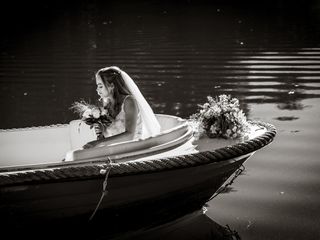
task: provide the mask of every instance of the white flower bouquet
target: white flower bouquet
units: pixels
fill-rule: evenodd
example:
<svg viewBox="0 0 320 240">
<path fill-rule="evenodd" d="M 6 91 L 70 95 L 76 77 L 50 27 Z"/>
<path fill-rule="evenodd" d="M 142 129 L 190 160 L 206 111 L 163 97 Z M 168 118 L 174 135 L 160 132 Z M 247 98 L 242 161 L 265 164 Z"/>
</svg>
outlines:
<svg viewBox="0 0 320 240">
<path fill-rule="evenodd" d="M 246 120 L 246 116 L 240 108 L 238 99 L 233 98 L 229 95 L 221 95 L 214 98 L 210 96 L 207 97 L 208 102 L 198 106 L 202 108 L 196 113 L 190 116 L 190 120 L 196 130 L 199 138 L 204 134 L 211 138 L 217 138 L 236 139 L 244 136 L 244 135 L 248 130 L 248 124 Z"/>
<path fill-rule="evenodd" d="M 113 120 L 107 109 L 91 104 L 88 103 L 83 100 L 75 102 L 74 102 L 71 107 L 72 110 L 79 114 L 82 121 L 83 122 L 90 126 L 90 128 L 94 128 L 97 136 L 97 139 L 102 139 L 104 138 L 103 133 L 107 127 L 111 124 Z"/>
</svg>

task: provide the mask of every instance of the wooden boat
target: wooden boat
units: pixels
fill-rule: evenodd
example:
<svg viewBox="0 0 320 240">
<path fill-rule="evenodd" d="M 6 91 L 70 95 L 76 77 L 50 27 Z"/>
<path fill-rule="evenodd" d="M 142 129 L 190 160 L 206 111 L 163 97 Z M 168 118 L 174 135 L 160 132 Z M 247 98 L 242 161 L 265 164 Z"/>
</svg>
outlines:
<svg viewBox="0 0 320 240">
<path fill-rule="evenodd" d="M 261 122 L 251 122 L 251 131 L 246 140 L 239 141 L 202 138 L 196 142 L 193 137 L 193 131 L 187 121 L 173 116 L 165 115 L 157 115 L 162 130 L 161 134 L 145 139 L 141 139 L 125 142 L 102 148 L 95 152 L 78 148 L 90 138 L 90 131 L 84 127 L 80 127 L 80 135 L 86 139 L 79 138 L 79 121 L 73 121 L 69 124 L 29 128 L 1 130 L 0 137 L 1 165 L 0 170 L 0 214 L 7 227 L 20 227 L 33 226 L 37 224 L 59 223 L 67 221 L 87 222 L 90 217 L 94 219 L 111 219 L 131 210 L 136 211 L 155 211 L 167 213 L 178 207 L 185 206 L 202 206 L 245 161 L 256 151 L 271 143 L 277 133 L 273 125 Z"/>
</svg>

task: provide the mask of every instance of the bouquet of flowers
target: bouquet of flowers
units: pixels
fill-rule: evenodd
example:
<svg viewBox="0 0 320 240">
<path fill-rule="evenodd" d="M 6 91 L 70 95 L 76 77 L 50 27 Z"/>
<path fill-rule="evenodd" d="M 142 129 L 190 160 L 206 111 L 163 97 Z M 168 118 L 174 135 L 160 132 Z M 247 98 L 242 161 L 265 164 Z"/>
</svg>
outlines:
<svg viewBox="0 0 320 240">
<path fill-rule="evenodd" d="M 94 128 L 97 136 L 97 139 L 102 139 L 104 138 L 103 133 L 106 128 L 112 123 L 112 118 L 108 111 L 102 107 L 99 107 L 95 105 L 91 104 L 88 103 L 83 100 L 81 100 L 81 101 L 73 103 L 71 107 L 72 110 L 79 114 L 82 121 L 83 122 L 90 126 L 90 128 Z"/>
<path fill-rule="evenodd" d="M 246 116 L 240 108 L 238 99 L 233 98 L 229 95 L 221 95 L 214 98 L 210 96 L 207 97 L 208 102 L 204 103 L 203 105 L 199 105 L 201 109 L 196 113 L 190 116 L 190 119 L 199 134 L 198 137 L 204 134 L 211 138 L 218 138 L 220 137 L 228 139 L 234 139 L 242 137 L 248 129 L 248 124 L 246 120 Z"/>
</svg>

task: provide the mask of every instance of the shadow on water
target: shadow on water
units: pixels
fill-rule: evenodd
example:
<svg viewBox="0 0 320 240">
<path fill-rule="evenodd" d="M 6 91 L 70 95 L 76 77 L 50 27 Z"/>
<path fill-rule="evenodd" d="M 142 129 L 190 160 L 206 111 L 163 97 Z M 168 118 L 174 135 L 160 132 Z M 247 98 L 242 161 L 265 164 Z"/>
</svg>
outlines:
<svg viewBox="0 0 320 240">
<path fill-rule="evenodd" d="M 29 238 L 34 240 L 43 239 L 49 240 L 68 239 L 102 240 L 111 239 L 116 240 L 139 239 L 166 239 L 170 240 L 177 239 L 222 240 L 237 240 L 241 239 L 238 233 L 228 225 L 222 226 L 206 215 L 207 208 L 196 208 L 180 209 L 164 214 L 149 212 L 127 212 L 121 216 L 117 215 L 113 215 L 113 217 L 108 216 L 108 220 L 104 217 L 98 216 L 85 223 L 81 220 L 80 222 L 76 219 L 61 222 L 53 224 L 32 226 L 9 229 L 3 231 L 10 235 L 10 239 L 16 239 Z"/>
</svg>

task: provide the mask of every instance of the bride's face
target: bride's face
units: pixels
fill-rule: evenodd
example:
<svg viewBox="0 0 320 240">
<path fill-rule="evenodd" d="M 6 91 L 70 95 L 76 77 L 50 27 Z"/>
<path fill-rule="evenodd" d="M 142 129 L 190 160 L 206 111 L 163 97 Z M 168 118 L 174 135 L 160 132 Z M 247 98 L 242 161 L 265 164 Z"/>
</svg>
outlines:
<svg viewBox="0 0 320 240">
<path fill-rule="evenodd" d="M 103 99 L 112 98 L 112 91 L 113 87 L 111 86 L 107 86 L 105 85 L 100 77 L 99 77 L 95 79 L 97 80 L 96 81 L 97 89 L 96 90 L 99 96 Z"/>
</svg>

